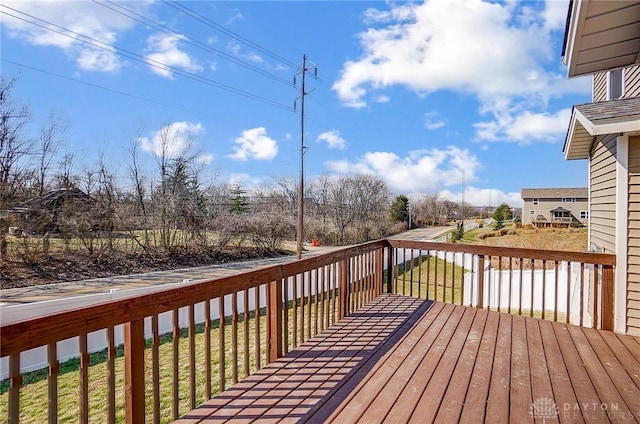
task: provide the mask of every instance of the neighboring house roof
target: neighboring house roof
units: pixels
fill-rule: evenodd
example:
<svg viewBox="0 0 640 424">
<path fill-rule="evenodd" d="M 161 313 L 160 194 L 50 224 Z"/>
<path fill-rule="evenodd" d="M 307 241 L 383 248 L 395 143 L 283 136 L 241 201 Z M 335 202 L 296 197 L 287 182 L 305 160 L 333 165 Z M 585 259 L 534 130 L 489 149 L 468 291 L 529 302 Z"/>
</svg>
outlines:
<svg viewBox="0 0 640 424">
<path fill-rule="evenodd" d="M 640 62 L 640 1 L 628 1 L 572 0 L 569 8 L 565 32 L 563 51 L 563 62 L 568 68 L 568 77 L 591 74 L 604 70 L 620 68 L 635 64 Z"/>
<path fill-rule="evenodd" d="M 541 199 L 554 198 L 581 198 L 588 199 L 588 188 L 584 187 L 585 188 L 532 188 L 522 189 L 521 197 L 524 199 L 537 198 Z"/>
<path fill-rule="evenodd" d="M 573 107 L 571 119 L 563 150 L 566 159 L 588 159 L 591 146 L 595 136 L 608 134 L 625 133 L 631 134 L 640 133 L 640 96 L 615 100 L 577 105 Z"/>
<path fill-rule="evenodd" d="M 549 211 L 553 213 L 562 212 L 571 212 L 571 211 L 566 209 L 562 207 L 560 207 L 556 208 Z"/>
<path fill-rule="evenodd" d="M 47 192 L 41 197 L 33 198 L 12 208 L 14 212 L 26 212 L 33 209 L 38 209 L 44 207 L 50 209 L 55 209 L 61 206 L 62 202 L 68 199 L 81 199 L 89 203 L 95 202 L 92 197 L 78 189 L 60 189 Z"/>
</svg>

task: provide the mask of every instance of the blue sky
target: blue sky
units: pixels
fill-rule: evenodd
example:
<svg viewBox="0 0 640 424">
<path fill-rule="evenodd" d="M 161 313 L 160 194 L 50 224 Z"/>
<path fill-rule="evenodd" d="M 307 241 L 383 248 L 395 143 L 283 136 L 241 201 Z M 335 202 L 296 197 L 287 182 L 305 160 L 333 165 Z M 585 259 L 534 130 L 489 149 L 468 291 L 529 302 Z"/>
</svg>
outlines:
<svg viewBox="0 0 640 424">
<path fill-rule="evenodd" d="M 30 104 L 35 122 L 27 129 L 34 136 L 52 110 L 69 125 L 59 154 L 73 153 L 77 171 L 94 166 L 100 155 L 124 181 L 134 144 L 151 175 L 163 132 L 172 134 L 168 154 L 197 154 L 205 177 L 218 181 L 240 181 L 246 189 L 272 183 L 274 177 L 299 177 L 300 99 L 295 113 L 291 110 L 300 89 L 291 85 L 305 53 L 318 70 L 318 80 L 308 76 L 305 109 L 305 175 L 308 180 L 322 174 L 371 173 L 383 178 L 395 194 L 438 193 L 459 201 L 464 180 L 464 200 L 476 206 L 505 202 L 519 207 L 521 188 L 587 186 L 587 161 L 564 161 L 562 150 L 572 105 L 591 101 L 590 77 L 568 80 L 560 59 L 568 1 L 486 2 L 475 0 L 429 0 L 425 2 L 307 1 L 114 1 L 4 1 L 0 4 L 2 75 L 7 78 L 20 76 L 12 95 Z"/>
</svg>

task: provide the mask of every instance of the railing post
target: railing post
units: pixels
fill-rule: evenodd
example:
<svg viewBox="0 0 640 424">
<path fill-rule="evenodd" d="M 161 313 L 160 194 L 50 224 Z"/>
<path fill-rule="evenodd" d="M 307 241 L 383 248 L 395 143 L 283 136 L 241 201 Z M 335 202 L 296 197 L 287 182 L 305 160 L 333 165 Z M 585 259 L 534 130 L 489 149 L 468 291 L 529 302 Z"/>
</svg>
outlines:
<svg viewBox="0 0 640 424">
<path fill-rule="evenodd" d="M 478 289 L 477 304 L 477 308 L 484 309 L 484 272 L 485 264 L 484 266 L 485 259 L 485 255 L 478 255 Z"/>
<path fill-rule="evenodd" d="M 273 362 L 283 355 L 283 337 L 282 314 L 282 285 L 281 281 L 273 281 L 269 283 L 269 305 L 268 312 L 269 312 L 267 333 L 269 349 L 269 362 Z"/>
<path fill-rule="evenodd" d="M 341 320 L 348 314 L 349 300 L 349 294 L 348 277 L 349 269 L 348 262 L 345 258 L 339 262 L 339 298 L 338 319 Z"/>
<path fill-rule="evenodd" d="M 392 285 L 394 273 L 394 265 L 395 267 L 394 258 L 394 249 L 390 244 L 387 249 L 387 286 L 385 292 L 388 293 L 392 293 Z"/>
<path fill-rule="evenodd" d="M 614 300 L 614 273 L 613 266 L 609 265 L 603 265 L 602 272 L 602 311 L 601 315 L 602 323 L 602 329 L 605 330 L 613 331 L 614 327 L 614 310 L 613 306 Z"/>
<path fill-rule="evenodd" d="M 144 319 L 125 323 L 124 328 L 125 392 L 125 418 L 127 424 L 136 424 L 145 422 L 145 388 L 144 355 L 145 344 L 144 335 Z"/>
</svg>

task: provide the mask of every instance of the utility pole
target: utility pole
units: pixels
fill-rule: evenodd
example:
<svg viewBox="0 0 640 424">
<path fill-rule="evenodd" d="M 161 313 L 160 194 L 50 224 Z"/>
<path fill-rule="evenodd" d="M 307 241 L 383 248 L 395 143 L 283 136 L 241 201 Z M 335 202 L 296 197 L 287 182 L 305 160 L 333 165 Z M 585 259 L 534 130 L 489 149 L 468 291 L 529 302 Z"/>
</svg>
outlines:
<svg viewBox="0 0 640 424">
<path fill-rule="evenodd" d="M 317 65 L 308 61 L 305 53 L 303 57 L 301 70 L 294 75 L 294 86 L 296 82 L 295 76 L 301 75 L 301 88 L 299 98 L 301 101 L 300 123 L 301 127 L 300 144 L 300 176 L 298 192 L 297 217 L 296 254 L 296 259 L 301 259 L 302 255 L 304 235 L 303 236 L 304 228 L 304 156 L 306 149 L 304 141 L 305 107 L 305 98 L 311 91 L 307 92 L 305 85 L 307 72 L 312 71 L 315 78 L 317 78 Z M 294 110 L 296 105 L 294 104 Z"/>
</svg>

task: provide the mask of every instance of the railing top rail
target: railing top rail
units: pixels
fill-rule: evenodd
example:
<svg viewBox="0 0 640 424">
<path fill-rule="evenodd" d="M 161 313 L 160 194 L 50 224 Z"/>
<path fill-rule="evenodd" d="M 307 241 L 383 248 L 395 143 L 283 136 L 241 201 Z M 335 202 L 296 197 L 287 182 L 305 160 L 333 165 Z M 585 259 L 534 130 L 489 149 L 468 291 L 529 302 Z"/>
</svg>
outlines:
<svg viewBox="0 0 640 424">
<path fill-rule="evenodd" d="M 386 247 L 388 244 L 386 240 L 380 240 L 330 252 L 325 254 L 283 264 L 269 266 L 227 277 L 211 280 L 197 281 L 184 286 L 82 308 L 17 322 L 0 327 L 0 357 L 11 355 L 40 346 L 147 317 L 251 288 L 273 281 L 280 280 L 349 258 Z"/>
<path fill-rule="evenodd" d="M 388 242 L 393 248 L 400 248 L 430 250 L 436 250 L 448 252 L 458 252 L 485 255 L 522 258 L 558 261 L 568 261 L 581 262 L 587 264 L 598 264 L 611 266 L 615 266 L 616 262 L 616 254 L 581 252 L 532 249 L 490 246 L 466 244 L 460 244 L 407 240 L 389 239 Z"/>
</svg>

